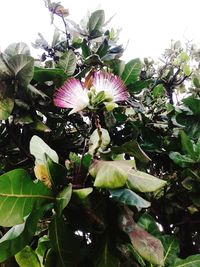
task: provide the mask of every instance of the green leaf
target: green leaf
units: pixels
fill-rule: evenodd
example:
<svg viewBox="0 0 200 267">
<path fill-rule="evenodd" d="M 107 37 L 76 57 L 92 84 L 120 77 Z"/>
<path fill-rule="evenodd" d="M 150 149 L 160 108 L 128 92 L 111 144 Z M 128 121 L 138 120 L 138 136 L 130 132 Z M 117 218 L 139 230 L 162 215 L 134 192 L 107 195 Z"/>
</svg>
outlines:
<svg viewBox="0 0 200 267">
<path fill-rule="evenodd" d="M 143 258 L 144 259 L 151 263 L 156 265 L 163 266 L 164 262 L 164 249 L 162 244 L 161 241 L 150 234 L 145 230 L 141 227 L 139 227 L 136 223 L 134 229 L 130 232 L 126 233 L 128 234 L 132 244 L 135 249 Z"/>
<path fill-rule="evenodd" d="M 20 83 L 22 86 L 26 86 L 29 84 L 33 77 L 34 69 L 34 58 L 33 58 L 30 56 L 25 55 L 21 54 L 19 54 L 10 58 L 8 61 L 9 66 L 13 73 L 15 77 Z"/>
<path fill-rule="evenodd" d="M 101 58 L 106 55 L 109 47 L 108 43 L 109 42 L 105 39 L 99 47 L 96 53 Z"/>
<path fill-rule="evenodd" d="M 1 80 L 6 79 L 13 76 L 11 69 L 9 67 L 6 57 L 7 56 L 2 53 L 0 53 L 0 78 L 3 79 Z"/>
<path fill-rule="evenodd" d="M 185 259 L 176 259 L 174 265 L 171 267 L 199 267 L 200 265 L 200 254 L 196 254 L 198 255 L 193 255 L 188 257 Z"/>
<path fill-rule="evenodd" d="M 121 76 L 122 72 L 123 73 L 125 66 L 125 61 L 118 59 L 114 59 L 106 63 L 110 66 L 111 69 L 112 67 L 112 73 L 115 75 Z"/>
<path fill-rule="evenodd" d="M 12 111 L 14 107 L 14 103 L 13 99 L 12 99 L 8 97 L 6 97 L 2 98 L 1 93 L 0 91 L 0 120 L 4 120 L 8 119 L 8 118 L 11 114 Z M 1 87 L 0 89 L 1 91 Z"/>
<path fill-rule="evenodd" d="M 52 249 L 56 252 L 57 256 L 57 265 L 54 266 L 65 267 L 74 267 L 79 259 L 80 244 L 78 238 L 71 229 L 70 229 L 68 224 L 64 221 L 62 217 L 57 218 L 59 217 L 56 216 L 49 226 L 49 236 L 51 244 Z"/>
<path fill-rule="evenodd" d="M 183 63 L 183 71 L 186 76 L 188 76 L 192 73 L 191 72 L 189 65 L 185 63 L 184 65 Z"/>
<path fill-rule="evenodd" d="M 122 80 L 123 80 L 125 85 L 128 85 L 138 80 L 142 67 L 141 61 L 137 58 L 128 62 L 125 66 L 125 68 L 121 76 Z"/>
<path fill-rule="evenodd" d="M 50 247 L 50 241 L 48 236 L 47 235 L 43 235 L 43 236 L 39 238 L 37 247 L 35 251 L 41 264 L 42 264 L 44 259 L 46 255 L 46 253 Z"/>
<path fill-rule="evenodd" d="M 34 74 L 33 79 L 38 82 L 43 83 L 47 81 L 52 81 L 54 82 L 56 86 L 61 86 L 67 78 L 67 76 L 64 71 L 63 69 L 49 68 L 43 68 L 35 67 L 34 70 Z"/>
<path fill-rule="evenodd" d="M 188 153 L 191 157 L 193 159 L 195 159 L 195 154 L 193 146 L 193 144 L 190 139 L 185 133 L 182 129 L 180 132 L 181 138 L 181 142 L 183 150 L 184 151 Z"/>
<path fill-rule="evenodd" d="M 135 206 L 139 209 L 143 208 L 147 208 L 150 207 L 150 202 L 149 202 L 145 200 L 141 197 L 132 191 L 128 189 L 118 189 L 114 190 L 109 190 L 111 194 L 111 197 L 115 200 L 124 204 L 128 205 Z"/>
<path fill-rule="evenodd" d="M 41 267 L 41 265 L 36 253 L 33 250 L 30 246 L 26 246 L 22 251 L 18 252 L 15 256 L 16 261 L 20 267 L 25 267 L 29 266 L 34 267 Z"/>
<path fill-rule="evenodd" d="M 178 256 L 179 252 L 179 243 L 176 237 L 171 235 L 163 235 L 165 236 L 161 236 L 160 239 L 163 245 L 164 249 L 164 266 L 173 266 L 174 263 Z"/>
<path fill-rule="evenodd" d="M 12 227 L 0 240 L 0 262 L 2 262 L 14 255 L 18 252 L 22 250 L 32 239 L 32 238 L 35 233 L 37 226 L 38 220 L 41 216 L 43 212 L 43 209 L 39 209 L 41 210 L 36 210 L 27 216 L 22 224 L 18 224 L 18 225 Z"/>
<path fill-rule="evenodd" d="M 86 40 L 84 38 L 82 44 L 81 42 L 81 47 L 83 56 L 85 59 L 89 57 L 91 54 L 91 52 Z"/>
<path fill-rule="evenodd" d="M 101 251 L 98 251 L 98 255 L 96 255 L 95 260 L 94 266 L 97 267 L 118 267 L 119 265 L 119 260 L 113 253 L 113 249 L 110 244 L 110 241 L 107 239 L 101 248 L 99 250 Z"/>
<path fill-rule="evenodd" d="M 30 143 L 30 153 L 35 157 L 36 163 L 41 164 L 45 164 L 45 160 L 44 155 L 47 154 L 49 158 L 51 158 L 54 162 L 58 163 L 59 160 L 58 157 L 57 153 L 53 150 L 39 137 L 35 135 L 31 138 Z"/>
<path fill-rule="evenodd" d="M 154 98 L 156 98 L 162 96 L 165 92 L 164 86 L 162 84 L 158 84 L 155 88 L 154 86 L 153 93 Z"/>
<path fill-rule="evenodd" d="M 87 187 L 89 188 L 78 189 L 74 189 L 73 191 L 73 195 L 74 193 L 77 197 L 78 195 L 78 198 L 82 199 L 82 200 L 86 198 L 87 196 L 93 192 L 93 188 L 91 187 Z"/>
<path fill-rule="evenodd" d="M 70 50 L 65 53 L 65 54 L 60 57 L 58 64 L 59 67 L 64 70 L 65 74 L 68 76 L 72 76 L 74 74 L 76 67 L 76 60 L 77 62 L 76 56 L 72 50 Z"/>
<path fill-rule="evenodd" d="M 90 137 L 89 142 L 89 154 L 93 155 L 94 153 L 100 151 L 100 152 L 104 151 L 110 142 L 110 138 L 109 134 L 107 130 L 103 128 L 101 128 L 101 139 L 100 141 L 98 130 L 94 130 Z"/>
<path fill-rule="evenodd" d="M 13 43 L 8 46 L 5 50 L 4 52 L 7 56 L 12 57 L 16 55 L 22 54 L 28 56 L 30 56 L 30 50 L 26 43 L 20 42 L 18 43 Z"/>
<path fill-rule="evenodd" d="M 90 17 L 89 20 L 88 25 L 89 33 L 92 34 L 93 32 L 100 31 L 105 21 L 105 15 L 104 10 L 98 10 L 94 12 L 93 12 Z"/>
<path fill-rule="evenodd" d="M 128 174 L 131 169 L 135 166 L 135 164 L 134 160 L 127 160 L 109 161 L 105 161 L 95 160 L 90 167 L 89 172 L 95 179 L 94 185 L 95 187 L 108 188 L 112 189 L 117 188 L 124 186 L 128 178 Z"/>
<path fill-rule="evenodd" d="M 38 181 L 37 183 L 33 182 L 30 176 L 25 170 L 21 169 L 17 169 L 6 173 L 0 176 L 0 225 L 8 227 L 18 224 L 23 223 L 25 217 L 32 211 L 34 204 L 41 205 L 46 202 L 50 202 L 54 201 L 54 196 L 53 198 L 52 193 L 42 182 Z"/>
<path fill-rule="evenodd" d="M 182 100 L 182 101 L 184 104 L 186 106 L 192 111 L 194 115 L 200 115 L 200 99 L 198 99 L 193 97 L 189 97 Z"/>
<path fill-rule="evenodd" d="M 44 165 L 47 166 L 48 176 L 51 182 L 53 189 L 56 189 L 57 186 L 65 184 L 67 175 L 67 170 L 64 166 L 59 164 L 55 162 L 45 153 L 45 160 Z M 56 159 L 55 157 L 54 159 Z"/>
<path fill-rule="evenodd" d="M 163 266 L 164 254 L 164 249 L 162 244 L 160 240 L 155 237 L 148 232 L 142 227 L 135 223 L 133 219 L 133 212 L 126 208 L 119 218 L 119 225 L 122 230 L 128 235 L 135 250 L 146 260 L 152 264 Z"/>
<path fill-rule="evenodd" d="M 134 189 L 140 192 L 152 192 L 156 191 L 160 189 L 166 185 L 166 181 L 159 179 L 154 176 L 151 175 L 144 172 L 139 171 L 135 170 L 132 169 L 129 173 L 129 176 L 127 182 L 130 188 L 133 189 Z"/>
<path fill-rule="evenodd" d="M 176 164 L 184 168 L 184 167 L 188 167 L 191 166 L 191 165 L 196 163 L 198 161 L 196 161 L 192 159 L 188 156 L 184 155 L 182 155 L 178 152 L 170 152 L 169 156 L 174 162 Z"/>
<path fill-rule="evenodd" d="M 50 249 L 47 251 L 45 263 L 44 267 L 59 267 L 61 266 L 57 265 L 57 261 L 56 263 L 57 259 L 56 252 L 54 250 Z"/>
<path fill-rule="evenodd" d="M 161 233 L 155 220 L 152 216 L 147 213 L 143 213 L 145 214 L 142 214 L 137 222 L 137 224 L 143 228 L 148 232 L 154 236 L 159 237 L 160 239 Z"/>
<path fill-rule="evenodd" d="M 151 160 L 141 148 L 137 142 L 138 141 L 130 141 L 125 143 L 120 146 L 114 146 L 111 148 L 111 152 L 115 154 L 120 154 L 125 153 L 136 158 L 140 161 L 144 163 L 149 163 L 147 162 L 151 161 Z"/>
<path fill-rule="evenodd" d="M 58 216 L 61 216 L 62 212 L 68 204 L 71 198 L 72 192 L 72 185 L 70 184 L 67 186 L 57 195 L 56 200 L 56 209 Z"/>
<path fill-rule="evenodd" d="M 127 245 L 128 249 L 133 256 L 140 265 L 142 267 L 146 267 L 145 261 L 143 259 L 140 255 L 134 248 L 131 244 L 129 244 Z"/>
<path fill-rule="evenodd" d="M 149 88 L 149 86 L 152 82 L 152 80 L 148 79 L 150 80 L 139 80 L 132 83 L 127 86 L 129 93 L 132 95 L 140 93 L 143 89 Z"/>
</svg>

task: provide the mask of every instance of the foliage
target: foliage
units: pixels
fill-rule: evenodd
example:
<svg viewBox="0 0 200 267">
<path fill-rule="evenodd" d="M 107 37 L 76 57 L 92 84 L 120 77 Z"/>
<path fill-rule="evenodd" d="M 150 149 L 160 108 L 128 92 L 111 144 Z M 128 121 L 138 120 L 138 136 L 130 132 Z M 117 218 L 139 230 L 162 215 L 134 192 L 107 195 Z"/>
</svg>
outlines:
<svg viewBox="0 0 200 267">
<path fill-rule="evenodd" d="M 36 60 L 31 56 L 28 46 L 24 43 L 11 44 L 0 56 L 0 208 L 0 258 L 1 266 L 43 266 L 72 267 L 151 266 L 199 266 L 200 259 L 199 248 L 200 231 L 199 226 L 200 192 L 200 94 L 199 49 L 189 43 L 184 47 L 178 42 L 172 42 L 171 48 L 166 50 L 159 62 L 155 62 L 151 59 L 133 59 L 126 63 L 120 59 L 124 50 L 122 45 L 117 44 L 118 32 L 108 27 L 103 10 L 97 10 L 91 14 L 79 25 L 68 18 L 69 12 L 59 3 L 53 3 L 49 0 L 45 2 L 50 12 L 52 23 L 57 15 L 63 23 L 65 30 L 55 30 L 52 43 L 48 43 L 41 34 L 33 46 L 44 50 L 40 60 Z"/>
</svg>

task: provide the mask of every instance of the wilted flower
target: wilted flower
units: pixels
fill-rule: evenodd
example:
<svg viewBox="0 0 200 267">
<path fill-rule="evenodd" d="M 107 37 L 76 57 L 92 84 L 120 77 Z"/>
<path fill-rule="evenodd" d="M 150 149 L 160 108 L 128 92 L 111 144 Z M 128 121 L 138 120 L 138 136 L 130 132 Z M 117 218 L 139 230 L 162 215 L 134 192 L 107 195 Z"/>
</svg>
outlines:
<svg viewBox="0 0 200 267">
<path fill-rule="evenodd" d="M 43 164 L 36 164 L 34 168 L 34 172 L 37 179 L 41 181 L 49 188 L 51 188 L 52 185 L 50 180 L 49 177 L 48 171 L 46 166 Z"/>
<path fill-rule="evenodd" d="M 89 103 L 88 90 L 83 88 L 83 87 L 80 81 L 74 78 L 69 78 L 71 79 L 67 80 L 63 86 L 57 89 L 57 90 L 54 97 L 54 104 L 59 107 L 64 108 L 72 108 L 72 109 L 69 114 L 69 115 L 77 112 L 82 110 L 86 107 L 87 107 Z"/>
<path fill-rule="evenodd" d="M 84 87 L 80 81 L 74 78 L 67 80 L 63 86 L 57 89 L 54 98 L 54 104 L 59 107 L 64 108 L 72 108 L 69 115 L 82 110 L 88 106 L 95 106 L 103 102 L 108 110 L 112 110 L 117 105 L 114 103 L 127 100 L 128 96 L 127 90 L 122 81 L 119 77 L 109 73 L 102 71 L 98 72 L 94 72 L 93 78 L 89 79 L 90 85 L 88 84 L 88 80 L 85 84 L 89 85 L 88 89 L 84 88 Z M 90 92 L 91 102 L 89 99 L 89 91 Z"/>
</svg>

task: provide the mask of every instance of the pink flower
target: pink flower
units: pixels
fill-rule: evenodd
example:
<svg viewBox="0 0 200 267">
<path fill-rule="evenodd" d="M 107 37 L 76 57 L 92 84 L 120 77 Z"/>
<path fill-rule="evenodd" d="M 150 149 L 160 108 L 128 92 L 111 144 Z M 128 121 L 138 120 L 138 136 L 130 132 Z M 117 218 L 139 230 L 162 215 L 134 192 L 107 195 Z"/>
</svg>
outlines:
<svg viewBox="0 0 200 267">
<path fill-rule="evenodd" d="M 66 81 L 63 86 L 57 89 L 54 96 L 54 104 L 59 107 L 64 108 L 71 108 L 69 115 L 82 110 L 90 105 L 92 106 L 95 103 L 89 100 L 88 92 L 90 91 L 91 99 L 95 99 L 99 92 L 104 92 L 102 99 L 98 100 L 100 104 L 103 100 L 107 110 L 112 110 L 116 106 L 115 102 L 126 101 L 128 97 L 128 93 L 122 81 L 119 77 L 113 75 L 113 74 L 102 71 L 94 72 L 94 76 L 89 83 L 91 83 L 90 90 L 87 90 L 80 81 L 74 78 L 71 78 Z"/>
<path fill-rule="evenodd" d="M 88 94 L 88 90 L 83 88 L 83 87 L 80 81 L 74 78 L 70 78 L 65 82 L 63 86 L 57 89 L 54 96 L 54 104 L 59 107 L 64 108 L 72 108 L 72 109 L 69 114 L 69 115 L 77 112 L 82 110 L 86 107 L 88 106 L 89 102 Z"/>
<path fill-rule="evenodd" d="M 107 95 L 109 99 L 110 97 L 112 102 L 118 102 L 127 100 L 128 96 L 128 93 L 126 88 L 123 83 L 123 82 L 118 76 L 114 76 L 113 74 L 102 71 L 94 73 L 93 86 L 96 92 L 97 93 L 101 91 L 104 91 L 106 95 Z"/>
</svg>

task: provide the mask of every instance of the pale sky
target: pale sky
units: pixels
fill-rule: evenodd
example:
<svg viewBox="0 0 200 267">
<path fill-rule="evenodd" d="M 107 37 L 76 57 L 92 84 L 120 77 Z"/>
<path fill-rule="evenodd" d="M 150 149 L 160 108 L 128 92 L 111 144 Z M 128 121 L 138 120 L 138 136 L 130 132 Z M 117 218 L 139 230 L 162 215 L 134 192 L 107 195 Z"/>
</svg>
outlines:
<svg viewBox="0 0 200 267">
<path fill-rule="evenodd" d="M 120 0 L 62 0 L 61 2 L 65 7 L 69 8 L 70 14 L 69 18 L 73 19 L 77 24 L 87 11 L 93 11 L 98 8 L 104 9 L 107 19 L 116 13 L 115 18 L 111 21 L 110 26 L 117 28 L 122 28 L 120 41 L 125 47 L 128 41 L 128 46 L 125 52 L 124 57 L 126 61 L 136 57 L 142 58 L 150 56 L 154 58 L 159 57 L 166 47 L 170 47 L 170 39 L 185 41 L 192 40 L 199 45 L 200 41 L 200 0 Z M 50 24 L 50 17 L 48 11 L 45 7 L 43 0 L 0 0 L 0 6 L 1 10 L 0 19 L 0 44 L 1 50 L 4 50 L 9 43 L 22 41 L 30 45 L 37 37 L 37 33 L 40 32 L 46 37 L 51 39 L 52 26 Z"/>
</svg>

